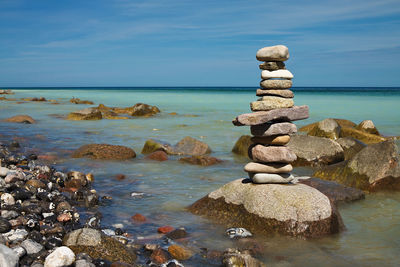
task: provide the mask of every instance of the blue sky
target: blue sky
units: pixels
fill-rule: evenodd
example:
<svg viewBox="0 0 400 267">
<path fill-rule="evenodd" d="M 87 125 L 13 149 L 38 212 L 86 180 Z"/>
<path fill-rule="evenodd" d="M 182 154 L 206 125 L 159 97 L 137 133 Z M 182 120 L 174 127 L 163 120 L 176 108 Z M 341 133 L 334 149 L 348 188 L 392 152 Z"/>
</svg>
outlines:
<svg viewBox="0 0 400 267">
<path fill-rule="evenodd" d="M 259 48 L 279 44 L 288 45 L 291 57 L 285 64 L 295 77 L 293 86 L 400 86 L 400 0 L 395 0 L 273 1 L 203 0 L 199 1 L 169 0 L 150 0 L 146 1 L 128 0 L 42 0 L 0 0 L 0 87 L 29 86 L 259 86 L 260 72 L 255 55 Z"/>
</svg>

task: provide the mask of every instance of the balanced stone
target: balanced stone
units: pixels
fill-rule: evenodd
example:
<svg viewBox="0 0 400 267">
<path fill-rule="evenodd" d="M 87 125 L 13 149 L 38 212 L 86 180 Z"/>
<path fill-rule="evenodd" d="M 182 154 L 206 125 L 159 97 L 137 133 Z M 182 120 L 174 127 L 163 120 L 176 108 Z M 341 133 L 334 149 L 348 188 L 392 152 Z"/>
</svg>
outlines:
<svg viewBox="0 0 400 267">
<path fill-rule="evenodd" d="M 297 158 L 296 156 L 291 150 L 284 146 L 269 146 L 257 145 L 252 148 L 251 149 L 249 154 L 250 158 L 257 162 L 266 163 L 277 162 L 286 163 L 290 163 L 296 160 Z"/>
<path fill-rule="evenodd" d="M 263 164 L 254 162 L 250 162 L 244 166 L 244 171 L 251 173 L 288 173 L 292 171 L 293 169 L 292 165 L 284 163 L 273 163 Z"/>
<path fill-rule="evenodd" d="M 263 80 L 260 82 L 260 86 L 263 88 L 268 89 L 287 89 L 292 87 L 292 80 L 285 79 L 281 80 L 267 79 L 268 80 Z"/>
<path fill-rule="evenodd" d="M 295 124 L 288 122 L 284 122 L 280 123 L 267 123 L 259 125 L 255 125 L 250 127 L 252 135 L 257 136 L 264 136 L 283 135 L 292 134 L 297 132 L 297 128 Z"/>
<path fill-rule="evenodd" d="M 281 69 L 285 69 L 285 63 L 280 61 L 270 61 L 268 62 L 264 62 L 259 65 L 259 68 L 263 70 L 269 70 L 271 71 Z"/>
<path fill-rule="evenodd" d="M 274 135 L 272 136 L 256 137 L 251 137 L 251 142 L 255 144 L 272 145 L 283 145 L 287 144 L 290 140 L 290 136 L 288 135 Z"/>
<path fill-rule="evenodd" d="M 285 61 L 290 58 L 289 57 L 289 51 L 287 47 L 283 45 L 277 45 L 275 46 L 265 47 L 258 50 L 256 56 L 257 60 L 262 61 Z"/>
<path fill-rule="evenodd" d="M 257 173 L 249 176 L 252 176 L 250 177 L 253 183 L 259 184 L 263 184 L 280 183 L 287 183 L 291 182 L 294 178 L 294 176 L 289 173 L 273 174 L 275 173 Z"/>
<path fill-rule="evenodd" d="M 293 78 L 293 74 L 288 70 L 284 69 L 280 70 L 271 71 L 267 70 L 263 70 L 261 73 L 261 78 L 264 79 L 282 78 L 283 79 L 291 79 Z"/>
<path fill-rule="evenodd" d="M 293 99 L 274 96 L 263 96 L 265 97 L 261 98 L 257 101 L 251 102 L 250 106 L 252 111 L 266 111 L 274 109 L 283 108 L 289 108 L 294 106 L 294 102 Z"/>
<path fill-rule="evenodd" d="M 249 126 L 262 124 L 271 121 L 279 120 L 280 121 L 293 121 L 298 120 L 307 119 L 309 115 L 309 110 L 308 106 L 295 106 L 291 108 L 274 109 L 276 110 L 264 111 L 242 114 L 237 117 L 231 122 L 237 126 L 242 126 L 246 125 Z"/>
<path fill-rule="evenodd" d="M 266 96 L 270 95 L 274 96 L 278 96 L 286 98 L 293 98 L 294 96 L 294 95 L 293 91 L 287 89 L 279 90 L 280 89 L 275 90 L 273 89 L 269 90 L 257 89 L 256 94 L 258 96 Z"/>
</svg>

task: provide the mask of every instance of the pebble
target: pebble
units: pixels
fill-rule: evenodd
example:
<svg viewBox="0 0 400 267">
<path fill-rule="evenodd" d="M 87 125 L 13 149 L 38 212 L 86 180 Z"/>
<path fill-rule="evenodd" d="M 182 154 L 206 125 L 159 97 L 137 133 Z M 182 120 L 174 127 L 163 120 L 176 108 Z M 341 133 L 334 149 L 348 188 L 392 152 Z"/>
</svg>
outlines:
<svg viewBox="0 0 400 267">
<path fill-rule="evenodd" d="M 0 266 L 3 267 L 17 267 L 18 265 L 19 258 L 16 252 L 4 245 L 0 244 Z"/>
<path fill-rule="evenodd" d="M 3 236 L 7 238 L 10 242 L 18 242 L 22 241 L 27 237 L 28 233 L 26 230 L 22 229 L 15 229 L 17 230 L 12 230 L 7 233 L 4 233 Z"/>
<path fill-rule="evenodd" d="M 5 218 L 0 218 L 0 233 L 5 233 L 10 231 L 12 227 L 8 220 L 4 219 Z"/>
<path fill-rule="evenodd" d="M 97 267 L 94 264 L 83 259 L 75 261 L 75 267 Z"/>
<path fill-rule="evenodd" d="M 252 235 L 252 233 L 244 228 L 230 228 L 226 230 L 226 234 L 232 239 L 234 238 L 238 238 L 251 237 Z"/>
<path fill-rule="evenodd" d="M 179 228 L 177 229 L 172 231 L 167 234 L 166 233 L 166 238 L 167 237 L 174 240 L 175 239 L 179 239 L 184 238 L 188 236 L 188 234 L 184 228 Z"/>
<path fill-rule="evenodd" d="M 253 183 L 261 184 L 276 183 L 287 183 L 291 182 L 294 178 L 294 176 L 292 174 L 288 173 L 275 174 L 271 173 L 262 173 L 250 174 L 249 172 L 250 179 L 251 179 Z"/>
<path fill-rule="evenodd" d="M 35 254 L 39 252 L 43 249 L 43 246 L 40 244 L 32 240 L 28 239 L 25 239 L 21 244 L 21 245 L 26 251 L 28 255 L 33 254 Z"/>
<path fill-rule="evenodd" d="M 136 222 L 145 222 L 147 220 L 146 217 L 141 214 L 137 213 L 131 217 L 132 220 Z"/>
<path fill-rule="evenodd" d="M 7 193 L 3 193 L 1 196 L 1 203 L 7 205 L 13 205 L 15 204 L 15 200 L 13 196 L 11 194 Z"/>
<path fill-rule="evenodd" d="M 166 225 L 168 226 L 164 226 L 160 227 L 157 229 L 158 233 L 166 234 L 174 230 L 174 227 L 170 226 Z"/>
<path fill-rule="evenodd" d="M 171 255 L 174 258 L 178 260 L 186 260 L 190 258 L 193 254 L 194 253 L 190 250 L 184 247 L 180 246 L 176 244 L 174 244 L 168 247 L 168 251 Z"/>
<path fill-rule="evenodd" d="M 255 161 L 261 163 L 273 163 L 277 162 L 286 163 L 290 163 L 296 160 L 297 156 L 290 150 L 286 147 L 282 146 L 270 146 L 266 147 L 261 145 L 257 145 L 252 148 L 249 156 Z"/>
<path fill-rule="evenodd" d="M 71 265 L 75 260 L 75 255 L 73 251 L 69 248 L 65 246 L 63 246 L 56 249 L 50 254 L 46 257 L 44 265 L 44 267 L 61 267 Z"/>
<path fill-rule="evenodd" d="M 0 167 L 0 176 L 3 177 L 7 176 L 7 175 L 10 170 L 8 168 L 4 167 Z"/>
</svg>

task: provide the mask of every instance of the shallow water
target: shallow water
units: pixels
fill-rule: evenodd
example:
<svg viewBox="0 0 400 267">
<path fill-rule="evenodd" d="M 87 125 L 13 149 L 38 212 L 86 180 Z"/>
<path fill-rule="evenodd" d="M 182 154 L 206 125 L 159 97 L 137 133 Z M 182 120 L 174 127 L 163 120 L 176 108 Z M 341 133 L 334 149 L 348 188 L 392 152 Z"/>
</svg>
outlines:
<svg viewBox="0 0 400 267">
<path fill-rule="evenodd" d="M 227 182 L 246 176 L 242 169 L 246 159 L 232 155 L 230 151 L 240 135 L 249 133 L 248 127 L 234 127 L 230 121 L 238 114 L 249 112 L 249 103 L 256 99 L 253 91 L 226 88 L 222 91 L 198 89 L 188 90 L 145 89 L 141 90 L 15 90 L 16 94 L 7 98 L 38 97 L 43 96 L 48 99 L 57 99 L 61 104 L 40 103 L 32 102 L 21 104 L 5 101 L 0 101 L 0 120 L 16 114 L 28 114 L 39 121 L 33 125 L 23 125 L 0 122 L 0 133 L 4 138 L 19 137 L 20 142 L 33 150 L 50 151 L 61 155 L 55 166 L 60 169 L 72 169 L 95 173 L 95 185 L 100 194 L 112 195 L 113 199 L 109 205 L 98 207 L 104 216 L 102 223 L 105 226 L 123 222 L 126 229 L 136 237 L 151 238 L 156 235 L 156 227 L 164 225 L 183 226 L 193 235 L 189 245 L 221 250 L 241 245 L 242 241 L 230 241 L 224 234 L 225 228 L 185 211 L 185 207 Z M 377 193 L 368 195 L 365 200 L 339 206 L 347 230 L 337 235 L 316 240 L 301 240 L 285 237 L 255 238 L 262 248 L 263 260 L 273 266 L 351 266 L 395 266 L 399 260 L 400 242 L 400 193 Z M 400 135 L 399 114 L 400 90 L 366 91 L 333 91 L 328 89 L 310 90 L 300 89 L 294 92 L 296 105 L 310 105 L 310 119 L 295 123 L 300 126 L 329 117 L 344 118 L 357 122 L 367 119 L 372 119 L 380 131 L 386 135 Z M 160 139 L 174 144 L 186 136 L 192 136 L 209 144 L 213 151 L 212 155 L 224 160 L 223 164 L 207 167 L 190 166 L 173 160 L 161 163 L 145 160 L 140 153 L 144 143 L 149 138 Z M 72 96 L 94 101 L 96 105 L 102 103 L 108 106 L 131 106 L 139 102 L 157 105 L 163 112 L 154 118 L 137 118 L 129 120 L 67 121 L 59 117 L 88 106 L 67 103 Z M 87 143 L 109 143 L 132 147 L 138 155 L 136 159 L 120 162 L 112 162 L 63 158 L 69 151 Z M 149 219 L 149 223 L 140 225 L 130 223 L 129 218 L 136 213 L 141 213 Z M 198 256 L 189 263 L 193 266 L 204 265 Z M 121 172 L 128 177 L 122 181 L 116 181 L 113 177 Z M 131 198 L 132 191 L 145 193 L 143 198 Z M 302 174 L 308 170 L 296 168 L 295 173 Z M 175 111 L 179 115 L 168 115 Z"/>
</svg>

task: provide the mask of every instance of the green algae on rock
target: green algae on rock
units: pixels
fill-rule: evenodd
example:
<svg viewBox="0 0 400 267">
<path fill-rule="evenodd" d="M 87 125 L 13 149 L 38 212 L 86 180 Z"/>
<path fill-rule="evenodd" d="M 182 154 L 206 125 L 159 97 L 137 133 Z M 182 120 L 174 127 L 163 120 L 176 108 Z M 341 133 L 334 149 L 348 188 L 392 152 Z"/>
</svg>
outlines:
<svg viewBox="0 0 400 267">
<path fill-rule="evenodd" d="M 123 146 L 118 145 L 102 144 L 87 144 L 89 145 L 84 145 L 79 148 L 73 152 L 71 156 L 74 158 L 81 158 L 85 157 L 95 159 L 123 160 L 132 158 L 136 157 L 135 151 L 130 148 Z"/>
</svg>

